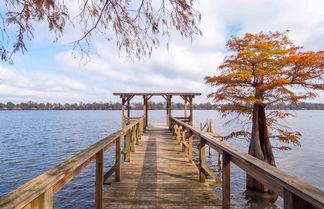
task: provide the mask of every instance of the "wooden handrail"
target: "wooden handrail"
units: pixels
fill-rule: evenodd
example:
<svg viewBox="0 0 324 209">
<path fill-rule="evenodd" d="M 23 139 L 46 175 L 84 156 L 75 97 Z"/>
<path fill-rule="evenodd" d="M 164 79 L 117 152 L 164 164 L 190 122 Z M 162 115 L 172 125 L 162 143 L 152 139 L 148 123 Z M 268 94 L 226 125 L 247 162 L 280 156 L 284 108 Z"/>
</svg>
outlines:
<svg viewBox="0 0 324 209">
<path fill-rule="evenodd" d="M 229 180 L 229 162 L 236 164 L 248 174 L 270 188 L 284 198 L 284 203 L 285 209 L 308 208 L 324 208 L 324 191 L 282 171 L 242 151 L 231 146 L 224 142 L 217 140 L 211 135 L 196 128 L 178 119 L 171 117 L 171 123 L 170 130 L 173 132 L 180 129 L 185 129 L 189 131 L 194 135 L 200 137 L 201 145 L 202 149 L 198 149 L 202 152 L 204 151 L 204 144 L 208 145 L 217 151 L 223 153 L 223 196 L 223 208 L 230 208 L 229 187 L 230 189 Z M 204 153 L 200 153 L 201 157 L 200 160 L 200 164 L 204 164 L 205 158 Z M 200 179 L 204 179 L 204 177 L 201 170 L 200 173 Z M 199 165 L 200 169 L 204 166 Z"/>
<path fill-rule="evenodd" d="M 119 153 L 116 153 L 116 163 L 120 163 L 120 139 L 123 136 L 135 130 L 134 127 L 140 127 L 140 130 L 135 133 L 143 134 L 144 125 L 142 117 L 139 120 L 133 121 L 127 126 L 120 130 L 106 137 L 60 164 L 26 183 L 15 190 L 1 197 L 0 198 L 0 209 L 25 208 L 53 208 L 53 195 L 61 189 L 66 184 L 70 181 L 81 171 L 89 165 L 92 161 L 97 160 L 96 191 L 102 193 L 102 189 L 104 176 L 103 171 L 103 152 L 116 143 L 116 149 Z M 96 194 L 96 208 L 102 208 L 102 194 Z M 116 181 L 120 181 L 120 164 L 115 164 Z M 137 139 L 141 137 L 136 134 Z"/>
</svg>

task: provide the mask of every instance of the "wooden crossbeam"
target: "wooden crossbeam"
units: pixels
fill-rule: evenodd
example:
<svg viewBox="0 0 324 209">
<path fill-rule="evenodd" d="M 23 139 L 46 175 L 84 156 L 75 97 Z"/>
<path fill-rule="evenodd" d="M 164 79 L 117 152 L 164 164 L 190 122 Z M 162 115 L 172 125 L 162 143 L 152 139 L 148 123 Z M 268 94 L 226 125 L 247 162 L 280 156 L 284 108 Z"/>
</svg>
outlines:
<svg viewBox="0 0 324 209">
<path fill-rule="evenodd" d="M 104 175 L 104 181 L 108 179 L 115 171 L 116 169 L 116 165 L 112 166 Z"/>
</svg>

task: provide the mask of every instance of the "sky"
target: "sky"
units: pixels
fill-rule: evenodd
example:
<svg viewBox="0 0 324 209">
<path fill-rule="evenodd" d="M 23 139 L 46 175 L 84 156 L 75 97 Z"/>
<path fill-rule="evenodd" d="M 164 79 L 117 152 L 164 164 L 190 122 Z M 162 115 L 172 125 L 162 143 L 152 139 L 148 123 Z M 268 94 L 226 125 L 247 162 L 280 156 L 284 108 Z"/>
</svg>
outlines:
<svg viewBox="0 0 324 209">
<path fill-rule="evenodd" d="M 145 57 L 138 61 L 136 60 L 131 61 L 118 51 L 114 42 L 94 43 L 96 53 L 91 55 L 91 60 L 85 64 L 77 55 L 71 55 L 71 47 L 67 44 L 72 40 L 79 38 L 71 28 L 67 30 L 64 38 L 60 39 L 57 43 L 53 43 L 53 38 L 47 30 L 46 25 L 37 25 L 34 39 L 27 43 L 28 52 L 24 54 L 16 54 L 13 58 L 14 64 L 0 63 L 0 102 L 6 102 L 10 101 L 15 103 L 28 101 L 43 102 L 77 103 L 81 101 L 86 102 L 99 102 L 120 101 L 118 97 L 113 96 L 113 92 L 160 92 L 165 91 L 176 92 L 201 92 L 202 96 L 195 98 L 195 102 L 208 102 L 207 96 L 213 89 L 204 84 L 204 77 L 216 74 L 219 66 L 228 52 L 224 44 L 233 36 L 242 36 L 246 33 L 253 33 L 273 31 L 283 32 L 290 29 L 289 36 L 297 45 L 304 46 L 306 50 L 324 50 L 324 44 L 324 0 L 200 0 L 196 8 L 202 13 L 200 28 L 204 35 L 200 37 L 196 37 L 193 41 L 182 39 L 178 37 L 171 37 L 168 49 L 163 43 L 153 53 L 151 57 Z M 324 102 L 323 95 L 315 101 Z M 161 98 L 153 101 L 164 101 Z M 135 101 L 142 101 L 138 97 Z M 179 98 L 174 101 L 181 101 Z"/>
</svg>

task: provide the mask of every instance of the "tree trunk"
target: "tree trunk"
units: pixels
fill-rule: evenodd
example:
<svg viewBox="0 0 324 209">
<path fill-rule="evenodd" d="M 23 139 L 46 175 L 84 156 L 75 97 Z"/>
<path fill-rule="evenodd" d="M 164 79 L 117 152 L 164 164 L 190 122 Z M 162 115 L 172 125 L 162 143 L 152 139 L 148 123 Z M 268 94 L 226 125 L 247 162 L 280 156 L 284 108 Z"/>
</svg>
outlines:
<svg viewBox="0 0 324 209">
<path fill-rule="evenodd" d="M 253 107 L 252 128 L 252 132 L 250 144 L 248 153 L 253 156 L 270 164 L 276 166 L 271 144 L 268 136 L 268 132 L 266 123 L 266 119 L 265 108 L 263 104 L 255 103 Z M 248 175 L 247 176 L 247 188 L 250 189 L 259 191 L 264 192 L 270 192 L 270 190 L 255 179 Z"/>
</svg>

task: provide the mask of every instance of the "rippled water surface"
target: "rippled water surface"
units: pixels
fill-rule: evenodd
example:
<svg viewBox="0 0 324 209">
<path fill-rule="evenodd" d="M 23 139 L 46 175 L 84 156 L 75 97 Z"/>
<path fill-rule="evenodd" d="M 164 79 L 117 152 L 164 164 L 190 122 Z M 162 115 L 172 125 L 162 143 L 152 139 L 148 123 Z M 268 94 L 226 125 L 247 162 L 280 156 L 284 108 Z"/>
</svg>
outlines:
<svg viewBox="0 0 324 209">
<path fill-rule="evenodd" d="M 102 138 L 119 129 L 121 125 L 120 111 L 0 111 L 0 196 L 5 194 L 91 145 Z M 289 151 L 275 151 L 277 167 L 307 182 L 324 189 L 324 162 L 324 146 L 323 133 L 324 111 L 295 111 L 297 117 L 287 120 L 287 124 L 302 133 L 302 146 Z M 95 191 L 94 182 L 95 166 L 92 164 L 54 196 L 55 208 L 93 208 Z M 283 206 L 280 198 L 274 205 L 261 207 L 262 203 L 255 203 L 245 199 L 245 175 L 243 171 L 232 165 L 231 183 L 232 187 L 232 202 L 236 208 L 274 208 Z M 213 119 L 217 134 L 224 135 L 233 130 L 234 126 L 221 126 L 224 121 L 216 111 L 208 111 L 200 110 L 194 112 L 194 125 L 198 127 L 200 122 L 204 122 L 208 119 Z M 165 122 L 165 111 L 149 111 L 149 123 L 160 123 Z M 106 170 L 114 164 L 114 147 L 104 154 Z M 209 165 L 218 173 L 217 154 L 213 152 L 208 159 Z M 243 140 L 230 140 L 229 143 L 245 151 L 247 150 L 247 142 Z M 142 116 L 142 111 L 132 111 L 132 116 Z M 183 111 L 173 111 L 173 115 L 181 115 Z M 215 187 L 216 192 L 220 195 L 220 188 Z"/>
</svg>

